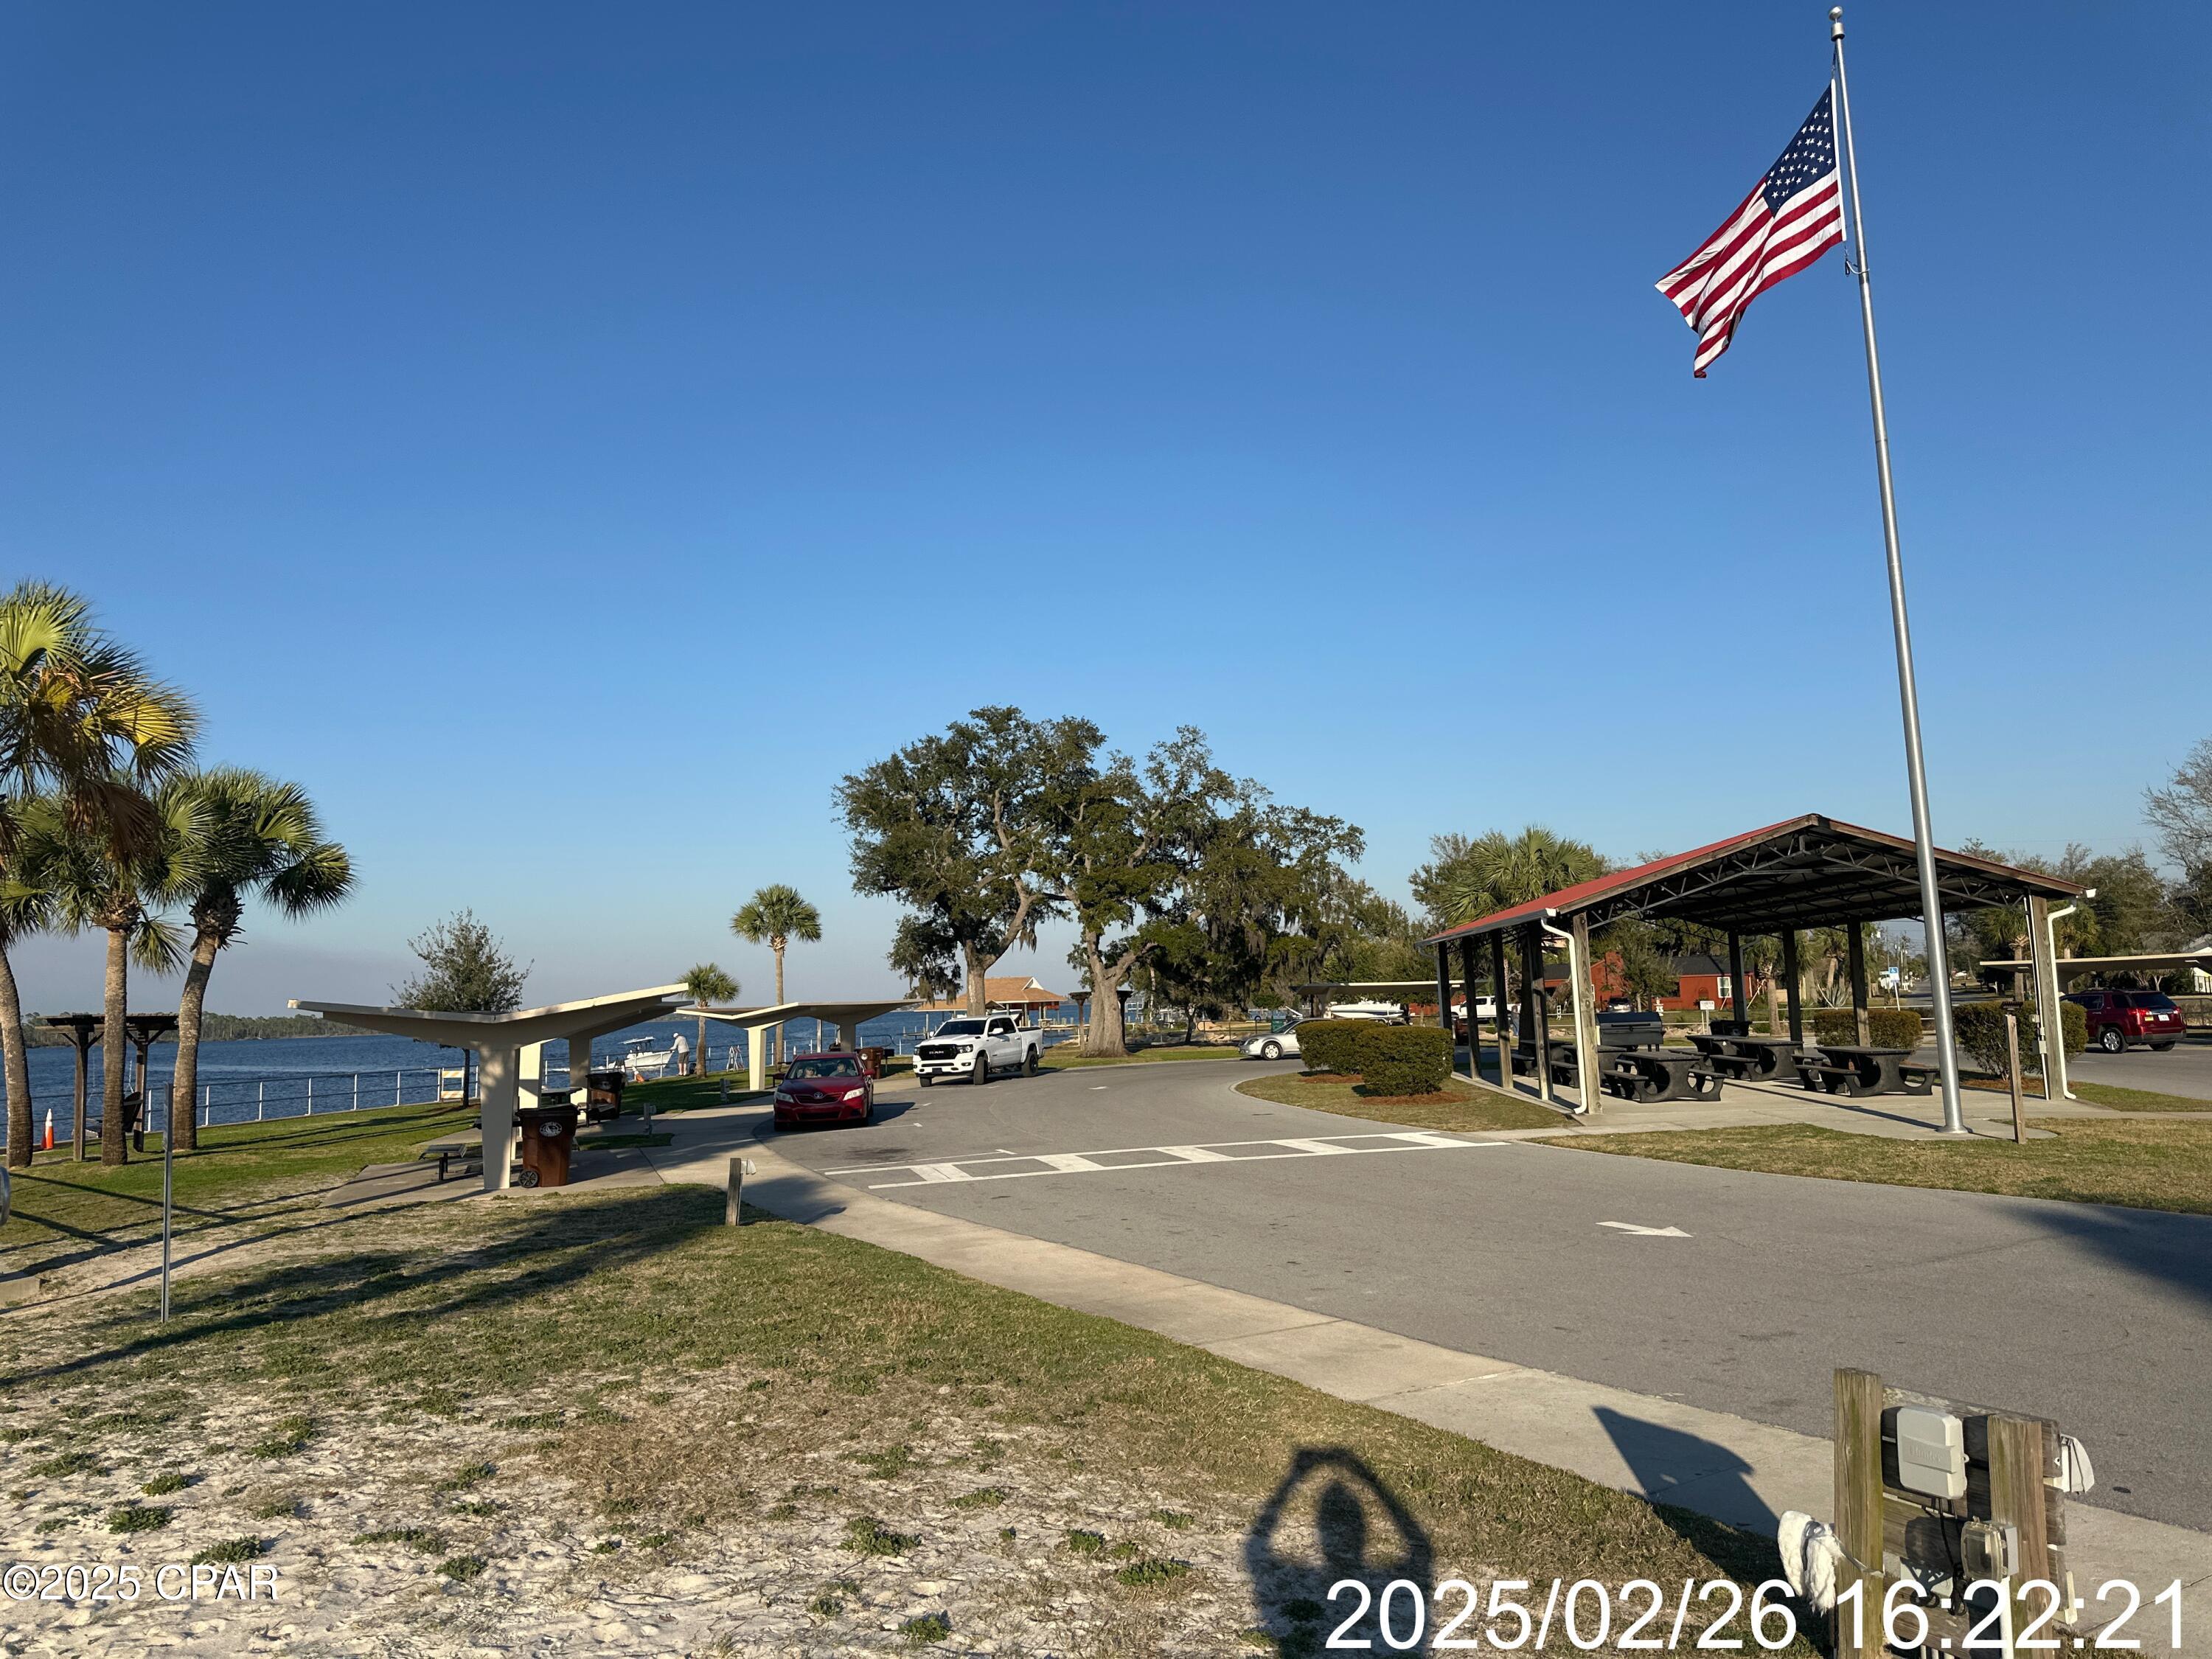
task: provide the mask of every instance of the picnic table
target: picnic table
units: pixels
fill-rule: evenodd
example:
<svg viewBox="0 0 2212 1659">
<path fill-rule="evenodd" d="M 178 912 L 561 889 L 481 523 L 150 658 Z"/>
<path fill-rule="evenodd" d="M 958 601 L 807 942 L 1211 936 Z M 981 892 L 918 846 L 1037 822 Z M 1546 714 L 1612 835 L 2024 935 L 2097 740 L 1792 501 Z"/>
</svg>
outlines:
<svg viewBox="0 0 2212 1659">
<path fill-rule="evenodd" d="M 1931 1091 L 1932 1068 L 1909 1064 L 1913 1050 L 1909 1048 L 1847 1044 L 1823 1044 L 1818 1054 L 1801 1058 L 1797 1066 L 1807 1088 L 1857 1097 L 1897 1093 L 1926 1095 Z"/>
<path fill-rule="evenodd" d="M 1613 1065 L 1605 1082 L 1626 1097 L 1643 1103 L 1676 1099 L 1711 1099 L 1718 1093 L 1719 1078 L 1705 1062 L 1705 1057 L 1694 1052 L 1654 1048 L 1608 1050 L 1606 1056 Z"/>
<path fill-rule="evenodd" d="M 1777 1076 L 1796 1060 L 1797 1044 L 1788 1036 L 1716 1036 L 1692 1034 L 1690 1040 L 1714 1071 L 1729 1078 L 1743 1080 L 1762 1080 Z"/>
</svg>

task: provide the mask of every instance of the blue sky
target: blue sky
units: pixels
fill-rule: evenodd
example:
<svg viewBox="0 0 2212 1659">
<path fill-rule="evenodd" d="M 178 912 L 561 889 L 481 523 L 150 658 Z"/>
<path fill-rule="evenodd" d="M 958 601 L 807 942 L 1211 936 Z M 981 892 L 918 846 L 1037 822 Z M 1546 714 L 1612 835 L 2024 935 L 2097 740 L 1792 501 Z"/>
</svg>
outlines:
<svg viewBox="0 0 2212 1659">
<path fill-rule="evenodd" d="M 1132 750 L 1194 723 L 1232 769 L 1367 828 L 1370 878 L 1398 895 L 1432 832 L 1546 822 L 1618 854 L 1678 848 L 1808 809 L 1903 830 L 1908 823 L 1856 303 L 1839 255 L 1763 297 L 1708 381 L 1690 379 L 1691 334 L 1650 285 L 1729 212 L 1794 131 L 1827 75 L 1824 7 L 1769 3 L 1703 8 L 1277 5 L 16 7 L 0 17 L 0 201 L 15 256 L 1 264 L 0 534 L 11 568 L 69 581 L 207 709 L 209 755 L 300 778 L 358 860 L 358 901 L 310 927 L 263 924 L 217 978 L 214 1006 L 259 1012 L 292 995 L 381 998 L 409 933 L 466 903 L 536 963 L 532 1000 L 648 982 L 712 955 L 765 993 L 767 958 L 722 930 L 753 886 L 790 880 L 823 905 L 830 937 L 793 958 L 796 989 L 886 989 L 890 906 L 853 897 L 829 797 L 838 776 L 983 702 L 1092 715 Z M 2203 9 L 1881 3 L 1850 8 L 1854 82 L 1938 836 L 2039 850 L 2140 841 L 2140 797 L 2203 733 L 2206 364 Z M 95 993 L 88 948 L 47 943 L 24 954 L 26 1004 L 50 1009 Z"/>
</svg>

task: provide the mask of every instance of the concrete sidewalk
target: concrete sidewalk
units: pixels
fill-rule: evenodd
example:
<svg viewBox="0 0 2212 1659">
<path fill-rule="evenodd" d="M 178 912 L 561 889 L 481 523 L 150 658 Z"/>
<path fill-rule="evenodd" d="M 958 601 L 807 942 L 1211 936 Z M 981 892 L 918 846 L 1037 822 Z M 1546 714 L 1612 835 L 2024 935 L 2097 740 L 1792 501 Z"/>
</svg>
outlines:
<svg viewBox="0 0 2212 1659">
<path fill-rule="evenodd" d="M 990 1284 L 1139 1327 L 1346 1400 L 1372 1405 L 1620 1489 L 1771 1534 L 1784 1508 L 1826 1516 L 1832 1507 L 1832 1461 L 1827 1441 L 1743 1419 L 1437 1346 L 1113 1258 L 880 1199 L 818 1176 L 783 1158 L 757 1137 L 766 1115 L 757 1107 L 698 1111 L 661 1121 L 678 1139 L 650 1155 L 665 1180 L 723 1186 L 731 1156 L 750 1157 L 757 1172 L 745 1182 L 746 1201 L 777 1215 L 907 1254 Z M 2212 1536 L 2075 1501 L 2069 1505 L 2069 1556 L 2085 1595 L 2108 1578 L 2127 1578 L 2151 1595 L 2175 1578 L 2191 1587 L 2212 1582 Z"/>
</svg>

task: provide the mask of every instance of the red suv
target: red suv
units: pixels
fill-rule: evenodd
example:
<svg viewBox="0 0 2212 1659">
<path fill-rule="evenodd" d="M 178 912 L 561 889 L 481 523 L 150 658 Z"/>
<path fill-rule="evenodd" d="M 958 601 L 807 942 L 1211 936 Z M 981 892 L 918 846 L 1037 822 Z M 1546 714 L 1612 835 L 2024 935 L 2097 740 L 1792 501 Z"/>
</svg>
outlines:
<svg viewBox="0 0 2212 1659">
<path fill-rule="evenodd" d="M 2066 1000 L 2081 1006 L 2086 1012 L 2088 1042 L 2106 1052 L 2118 1054 L 2133 1044 L 2142 1043 L 2157 1051 L 2171 1050 L 2185 1034 L 2185 1020 L 2172 999 L 2161 992 L 2100 990 L 2069 994 Z"/>
</svg>

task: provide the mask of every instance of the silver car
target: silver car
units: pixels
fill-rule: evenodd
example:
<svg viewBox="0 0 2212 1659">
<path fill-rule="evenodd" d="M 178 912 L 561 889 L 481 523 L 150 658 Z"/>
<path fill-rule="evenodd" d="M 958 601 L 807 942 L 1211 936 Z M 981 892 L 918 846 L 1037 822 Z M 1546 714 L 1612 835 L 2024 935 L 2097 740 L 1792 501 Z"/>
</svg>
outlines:
<svg viewBox="0 0 2212 1659">
<path fill-rule="evenodd" d="M 1300 1057 L 1301 1051 L 1297 1033 L 1298 1025 L 1295 1024 L 1281 1031 L 1255 1035 L 1241 1044 L 1241 1056 L 1249 1059 L 1255 1058 L 1272 1060 L 1287 1057 Z"/>
</svg>

